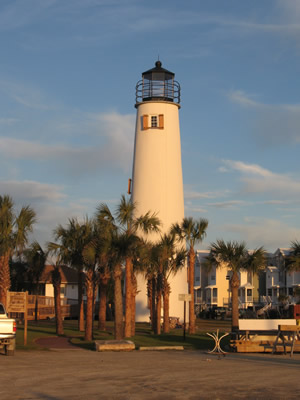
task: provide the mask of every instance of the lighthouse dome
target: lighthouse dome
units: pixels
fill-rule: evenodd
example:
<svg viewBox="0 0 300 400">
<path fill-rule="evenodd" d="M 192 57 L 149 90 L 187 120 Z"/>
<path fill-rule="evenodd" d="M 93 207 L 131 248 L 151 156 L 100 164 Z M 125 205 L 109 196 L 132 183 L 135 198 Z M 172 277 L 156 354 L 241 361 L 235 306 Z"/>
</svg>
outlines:
<svg viewBox="0 0 300 400">
<path fill-rule="evenodd" d="M 147 101 L 164 101 L 180 103 L 180 86 L 178 82 L 174 80 L 175 74 L 172 72 L 162 68 L 162 64 L 160 60 L 155 62 L 155 67 L 146 71 L 142 73 L 142 80 L 139 81 L 136 86 L 136 103 Z"/>
</svg>

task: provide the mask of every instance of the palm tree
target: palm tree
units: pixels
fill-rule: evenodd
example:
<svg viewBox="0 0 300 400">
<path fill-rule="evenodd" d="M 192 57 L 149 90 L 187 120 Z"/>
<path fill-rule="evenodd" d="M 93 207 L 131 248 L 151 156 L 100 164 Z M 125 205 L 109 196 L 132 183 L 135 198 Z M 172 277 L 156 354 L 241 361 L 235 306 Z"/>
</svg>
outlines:
<svg viewBox="0 0 300 400">
<path fill-rule="evenodd" d="M 296 272 L 300 271 L 300 242 L 296 240 L 291 242 L 290 249 L 290 253 L 288 257 L 286 258 L 285 263 L 285 271 L 290 274 Z M 298 296 L 297 292 L 297 288 L 295 288 L 294 291 L 294 296 Z"/>
<path fill-rule="evenodd" d="M 84 279 L 83 264 L 83 248 L 89 243 L 92 227 L 90 223 L 87 223 L 87 220 L 81 223 L 75 218 L 70 218 L 66 229 L 60 224 L 54 231 L 55 240 L 61 242 L 57 246 L 59 245 L 62 262 L 75 268 L 78 272 L 78 304 L 79 308 L 78 325 L 79 331 L 85 331 L 84 320 L 83 288 Z"/>
<path fill-rule="evenodd" d="M 125 233 L 114 230 L 111 238 L 109 263 L 112 274 L 114 281 L 114 336 L 116 340 L 123 339 L 125 335 L 123 319 L 123 304 L 122 285 L 123 267 L 122 265 L 128 253 L 128 248 L 132 248 L 132 240 L 134 243 L 135 240 L 132 235 L 130 237 Z"/>
<path fill-rule="evenodd" d="M 51 272 L 53 288 L 54 288 L 54 295 L 55 311 L 56 331 L 57 335 L 64 335 L 63 322 L 61 308 L 61 299 L 60 295 L 61 291 L 61 274 L 60 267 L 58 263 L 53 264 L 53 269 Z"/>
<path fill-rule="evenodd" d="M 107 292 L 108 285 L 111 278 L 111 270 L 109 262 L 111 255 L 111 246 L 112 234 L 117 228 L 114 223 L 112 215 L 109 215 L 110 211 L 106 209 L 106 215 L 102 214 L 98 211 L 95 216 L 95 223 L 94 244 L 97 249 L 97 268 L 99 275 L 99 287 L 100 291 L 99 300 L 98 325 L 98 330 L 106 330 L 106 314 Z"/>
<path fill-rule="evenodd" d="M 122 195 L 121 200 L 116 211 L 116 219 L 119 224 L 121 229 L 128 237 L 128 242 L 127 254 L 125 258 L 125 337 L 130 337 L 134 334 L 135 326 L 134 319 L 135 321 L 135 302 L 134 298 L 136 293 L 133 289 L 133 283 L 135 279 L 133 268 L 133 264 L 137 246 L 140 242 L 138 234 L 140 232 L 145 235 L 151 232 L 158 232 L 159 228 L 160 222 L 156 215 L 149 212 L 139 217 L 135 217 L 136 205 Z M 114 219 L 108 207 L 104 204 L 101 204 L 97 209 L 98 215 L 102 217 L 109 218 L 114 221 Z"/>
<path fill-rule="evenodd" d="M 153 314 L 155 315 L 154 322 L 155 323 L 154 328 L 156 334 L 160 334 L 161 330 L 160 324 L 161 318 L 161 300 L 163 297 L 163 332 L 167 334 L 170 330 L 169 317 L 169 300 L 170 290 L 169 277 L 176 274 L 184 265 L 186 254 L 185 249 L 178 249 L 175 242 L 175 236 L 170 233 L 162 235 L 160 241 L 153 247 L 151 264 L 152 266 L 152 279 L 151 291 L 155 291 L 155 296 L 152 295 L 152 307 L 154 299 L 155 305 Z M 153 282 L 153 277 L 156 277 L 155 282 Z"/>
<path fill-rule="evenodd" d="M 198 222 L 191 217 L 187 217 L 179 224 L 174 224 L 171 229 L 172 233 L 176 235 L 179 240 L 181 241 L 185 240 L 188 246 L 188 279 L 189 293 L 191 296 L 191 300 L 189 303 L 189 333 L 193 335 L 196 331 L 196 321 L 194 305 L 194 290 L 195 268 L 195 252 L 194 247 L 196 243 L 201 243 L 206 235 L 206 230 L 208 225 L 208 221 L 201 218 Z"/>
<path fill-rule="evenodd" d="M 29 248 L 24 250 L 24 256 L 26 261 L 27 271 L 27 280 L 31 287 L 30 293 L 36 295 L 35 314 L 35 321 L 37 321 L 38 315 L 38 300 L 39 290 L 39 284 L 41 276 L 44 270 L 48 254 L 47 251 L 45 252 L 37 241 L 34 241 Z"/>
<path fill-rule="evenodd" d="M 266 262 L 265 251 L 262 247 L 258 248 L 253 251 L 248 251 L 245 242 L 240 243 L 235 241 L 224 242 L 223 240 L 217 240 L 216 243 L 212 243 L 210 246 L 210 253 L 207 259 L 207 264 L 211 266 L 213 264 L 218 267 L 226 265 L 230 269 L 232 273 L 230 281 L 230 284 L 232 296 L 232 332 L 238 331 L 239 327 L 238 293 L 238 291 L 240 284 L 239 274 L 242 269 L 254 272 L 252 273 L 257 273 L 266 266 Z"/>
<path fill-rule="evenodd" d="M 85 340 L 90 341 L 93 339 L 93 311 L 94 299 L 95 287 L 97 283 L 98 278 L 97 273 L 97 250 L 94 244 L 94 240 L 91 235 L 91 240 L 85 247 L 83 250 L 83 255 L 85 275 L 85 280 L 86 296 L 87 300 L 86 305 L 86 313 L 85 336 Z"/>
<path fill-rule="evenodd" d="M 296 240 L 291 242 L 291 247 L 290 245 L 291 250 L 290 254 L 286 261 L 285 267 L 286 267 L 287 272 L 291 272 L 298 271 L 300 270 L 300 242 Z"/>
<path fill-rule="evenodd" d="M 32 231 L 32 227 L 36 220 L 35 212 L 29 206 L 23 207 L 18 215 L 15 213 L 13 200 L 10 196 L 6 195 L 0 197 L 0 302 L 6 305 L 7 292 L 10 287 L 10 275 L 9 262 L 15 251 L 19 259 L 21 259 L 22 252 L 28 241 L 28 234 Z"/>
</svg>

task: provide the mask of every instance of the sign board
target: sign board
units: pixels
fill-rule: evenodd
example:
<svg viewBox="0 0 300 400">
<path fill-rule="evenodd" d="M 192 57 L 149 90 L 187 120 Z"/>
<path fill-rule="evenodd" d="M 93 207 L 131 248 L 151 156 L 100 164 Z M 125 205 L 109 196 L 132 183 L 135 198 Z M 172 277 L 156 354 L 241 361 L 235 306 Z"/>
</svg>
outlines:
<svg viewBox="0 0 300 400">
<path fill-rule="evenodd" d="M 190 294 L 179 294 L 178 296 L 178 300 L 181 301 L 191 301 L 192 299 L 192 295 Z"/>
<path fill-rule="evenodd" d="M 25 292 L 8 292 L 7 297 L 7 312 L 25 313 L 26 311 L 26 302 L 27 296 L 26 298 L 27 293 Z"/>
<path fill-rule="evenodd" d="M 14 313 L 24 313 L 24 345 L 28 344 L 27 343 L 27 328 L 28 324 L 27 309 L 27 300 L 28 292 L 8 292 L 7 295 L 7 312 Z"/>
</svg>

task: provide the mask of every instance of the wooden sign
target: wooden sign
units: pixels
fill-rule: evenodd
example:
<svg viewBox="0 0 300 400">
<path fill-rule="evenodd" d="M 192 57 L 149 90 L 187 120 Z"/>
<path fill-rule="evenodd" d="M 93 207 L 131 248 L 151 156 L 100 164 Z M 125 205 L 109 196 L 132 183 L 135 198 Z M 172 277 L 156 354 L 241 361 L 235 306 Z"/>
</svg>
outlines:
<svg viewBox="0 0 300 400">
<path fill-rule="evenodd" d="M 7 297 L 7 312 L 25 313 L 27 307 L 26 306 L 27 292 L 8 292 Z"/>
<path fill-rule="evenodd" d="M 24 313 L 24 345 L 28 344 L 27 343 L 27 328 L 28 324 L 27 309 L 27 304 L 28 292 L 8 292 L 7 295 L 7 313 Z"/>
</svg>

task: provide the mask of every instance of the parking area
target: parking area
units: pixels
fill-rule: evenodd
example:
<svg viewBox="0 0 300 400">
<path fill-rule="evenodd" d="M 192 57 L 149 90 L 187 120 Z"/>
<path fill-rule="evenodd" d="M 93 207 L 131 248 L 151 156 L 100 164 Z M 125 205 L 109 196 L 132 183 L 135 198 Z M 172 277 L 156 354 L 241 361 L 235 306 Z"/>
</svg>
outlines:
<svg viewBox="0 0 300 400">
<path fill-rule="evenodd" d="M 300 387 L 299 379 L 300 363 L 300 354 L 295 354 L 293 358 L 288 355 L 254 354 L 230 354 L 220 358 L 199 351 L 163 352 L 114 352 L 100 353 L 83 350 L 56 349 L 58 350 L 28 352 L 18 351 L 14 357 L 0 356 L 0 400 L 23 399 L 45 399 L 49 400 L 72 399 L 184 399 L 194 400 L 201 399 L 298 399 Z"/>
</svg>

